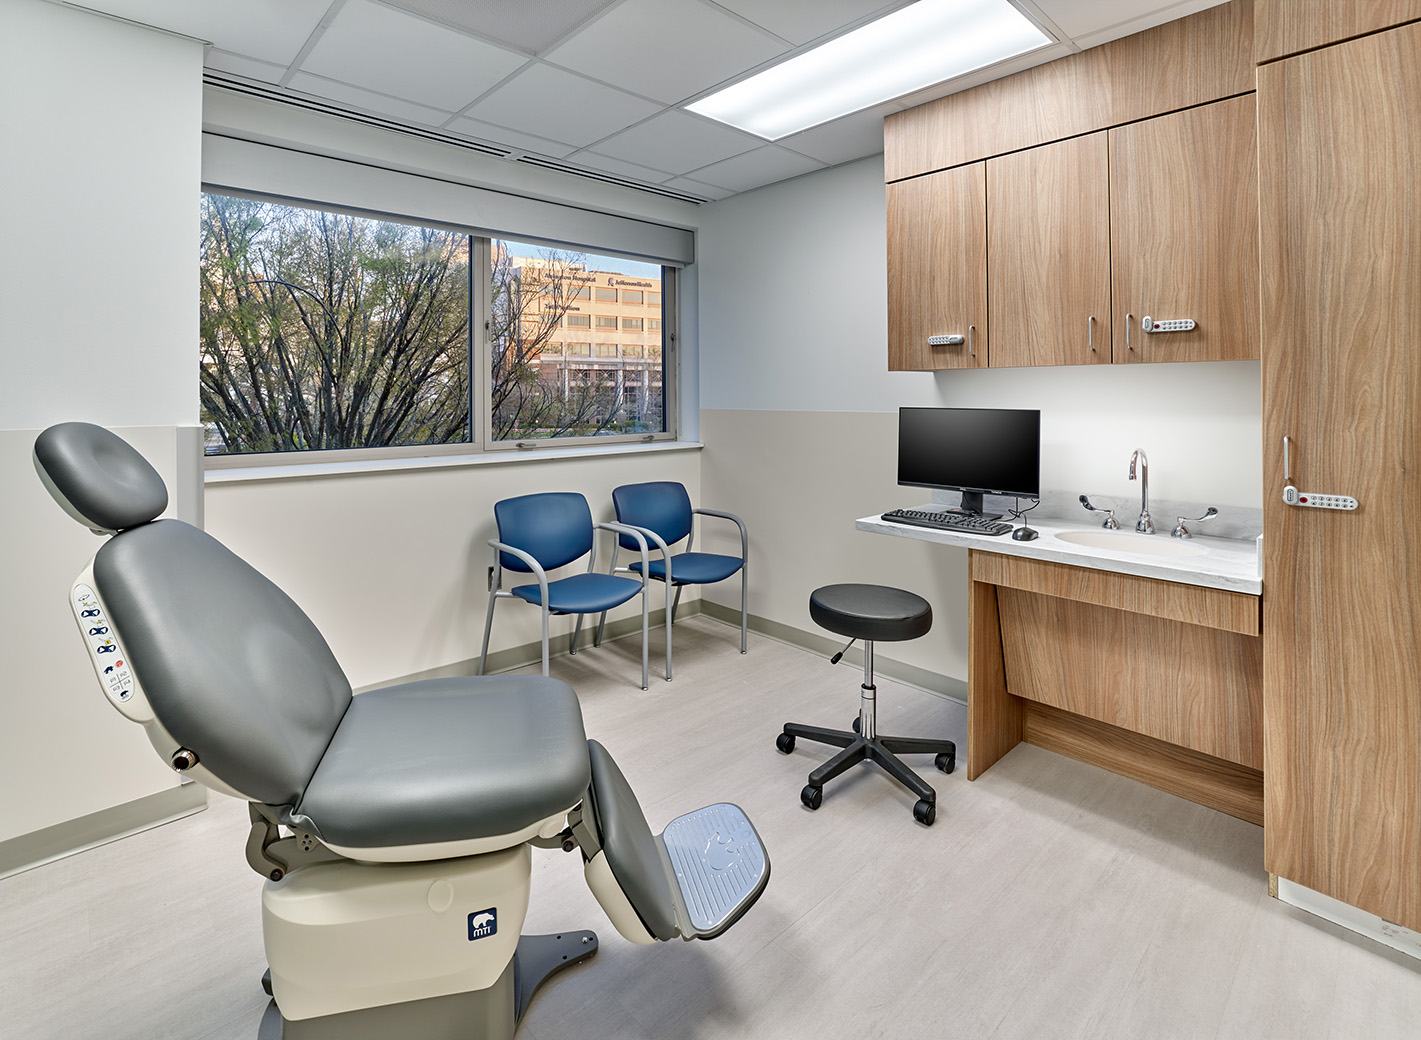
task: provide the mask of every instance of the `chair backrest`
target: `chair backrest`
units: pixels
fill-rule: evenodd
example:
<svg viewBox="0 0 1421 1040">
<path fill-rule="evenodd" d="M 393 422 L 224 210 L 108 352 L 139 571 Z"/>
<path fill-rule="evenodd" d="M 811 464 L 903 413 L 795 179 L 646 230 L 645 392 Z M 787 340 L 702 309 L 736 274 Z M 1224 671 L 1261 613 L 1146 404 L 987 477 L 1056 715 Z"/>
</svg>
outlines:
<svg viewBox="0 0 1421 1040">
<path fill-rule="evenodd" d="M 618 522 L 652 530 L 669 546 L 688 536 L 691 532 L 693 518 L 691 500 L 684 486 L 676 482 L 659 481 L 619 486 L 612 494 Z M 623 548 L 638 549 L 636 541 L 624 535 L 619 535 L 619 543 Z"/>
<path fill-rule="evenodd" d="M 529 495 L 499 501 L 494 508 L 499 540 L 529 553 L 546 571 L 562 567 L 586 555 L 593 547 L 593 523 L 589 505 L 581 493 L 556 492 Z M 500 552 L 502 566 L 518 572 L 531 573 L 531 567 L 508 552 Z"/>
<path fill-rule="evenodd" d="M 178 520 L 154 520 L 168 498 L 160 477 L 133 447 L 102 427 L 71 423 L 45 430 L 35 445 L 35 462 L 43 480 L 67 512 L 94 529 L 119 531 L 101 547 L 93 563 L 94 584 L 130 665 L 160 725 L 182 746 L 193 750 L 209 773 L 239 792 L 274 806 L 296 804 L 351 700 L 351 687 L 315 624 L 280 589 L 206 533 Z"/>
</svg>

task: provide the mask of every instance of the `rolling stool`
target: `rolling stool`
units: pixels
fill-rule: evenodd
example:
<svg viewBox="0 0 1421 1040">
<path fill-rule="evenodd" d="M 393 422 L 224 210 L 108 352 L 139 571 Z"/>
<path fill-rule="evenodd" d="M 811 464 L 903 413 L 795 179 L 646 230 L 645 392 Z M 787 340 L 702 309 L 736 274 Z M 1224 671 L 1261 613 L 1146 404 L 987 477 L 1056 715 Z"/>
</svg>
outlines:
<svg viewBox="0 0 1421 1040">
<path fill-rule="evenodd" d="M 876 691 L 873 680 L 873 645 L 876 640 L 909 640 L 924 635 L 931 629 L 932 611 L 927 601 L 912 593 L 888 587 L 859 584 L 838 584 L 818 588 L 810 596 L 810 615 L 818 625 L 851 640 L 830 662 L 836 664 L 856 639 L 864 641 L 864 668 L 860 712 L 851 732 L 786 722 L 775 744 L 786 755 L 793 751 L 797 737 L 841 747 L 842 751 L 810 773 L 800 801 L 812 811 L 821 806 L 823 784 L 862 760 L 877 761 L 889 774 L 920 797 L 912 810 L 916 821 L 929 826 L 935 821 L 936 791 L 897 757 L 895 753 L 934 754 L 936 768 L 950 774 L 955 766 L 955 745 L 951 740 L 881 736 L 876 733 Z"/>
</svg>

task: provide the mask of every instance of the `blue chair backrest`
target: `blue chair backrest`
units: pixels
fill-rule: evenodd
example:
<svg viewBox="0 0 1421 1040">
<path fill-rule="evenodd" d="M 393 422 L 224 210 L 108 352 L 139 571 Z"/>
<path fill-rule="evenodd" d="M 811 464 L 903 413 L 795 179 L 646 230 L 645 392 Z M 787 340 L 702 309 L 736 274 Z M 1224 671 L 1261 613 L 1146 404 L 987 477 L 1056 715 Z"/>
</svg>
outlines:
<svg viewBox="0 0 1421 1040">
<path fill-rule="evenodd" d="M 612 497 L 618 521 L 625 524 L 652 530 L 670 546 L 688 536 L 691 532 L 693 518 L 691 501 L 684 486 L 678 482 L 659 481 L 620 486 L 613 491 Z M 638 542 L 625 535 L 619 535 L 619 543 L 624 549 L 638 549 Z"/>
<path fill-rule="evenodd" d="M 499 540 L 520 549 L 534 557 L 546 571 L 561 567 L 586 555 L 593 547 L 593 521 L 587 501 L 581 493 L 541 493 L 504 500 L 496 503 L 494 508 Z M 502 566 L 518 572 L 531 573 L 531 567 L 508 552 L 500 552 Z"/>
</svg>

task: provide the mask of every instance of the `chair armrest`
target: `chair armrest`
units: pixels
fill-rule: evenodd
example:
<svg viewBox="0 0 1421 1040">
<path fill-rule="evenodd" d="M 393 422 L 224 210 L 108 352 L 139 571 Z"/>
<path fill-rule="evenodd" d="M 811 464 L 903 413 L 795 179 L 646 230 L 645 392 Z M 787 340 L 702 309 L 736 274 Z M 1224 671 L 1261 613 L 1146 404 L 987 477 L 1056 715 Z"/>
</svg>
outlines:
<svg viewBox="0 0 1421 1040">
<path fill-rule="evenodd" d="M 495 539 L 490 539 L 488 544 L 496 550 L 496 559 L 495 588 L 501 575 L 502 564 L 499 552 L 506 552 L 518 558 L 529 565 L 539 584 L 543 607 L 547 610 L 548 596 L 548 581 L 545 570 L 535 558 L 525 551 Z"/>
<path fill-rule="evenodd" d="M 741 558 L 748 561 L 748 538 L 746 528 L 740 518 L 732 513 L 709 509 L 699 508 L 692 510 L 692 513 L 729 520 L 735 523 L 739 531 L 741 542 Z"/>
<path fill-rule="evenodd" d="M 642 562 L 642 584 L 646 583 L 649 564 L 648 548 L 646 535 L 652 533 L 639 528 L 612 522 L 596 522 L 594 528 L 627 535 L 635 538 L 638 543 Z M 595 563 L 595 549 L 594 558 L 589 564 L 589 572 Z"/>
</svg>

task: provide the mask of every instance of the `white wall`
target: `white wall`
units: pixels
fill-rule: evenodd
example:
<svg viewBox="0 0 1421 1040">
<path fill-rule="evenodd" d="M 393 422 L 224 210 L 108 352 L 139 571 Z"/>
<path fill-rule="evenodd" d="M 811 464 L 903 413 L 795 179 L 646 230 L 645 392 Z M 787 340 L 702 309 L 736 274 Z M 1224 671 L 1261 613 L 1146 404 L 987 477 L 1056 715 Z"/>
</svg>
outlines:
<svg viewBox="0 0 1421 1040">
<path fill-rule="evenodd" d="M 926 491 L 894 488 L 897 408 L 908 404 L 1030 407 L 1042 409 L 1042 486 L 1132 499 L 1139 493 L 1126 477 L 1130 452 L 1142 446 L 1150 458 L 1151 494 L 1160 499 L 1206 500 L 1220 506 L 1261 507 L 1261 389 L 1257 362 L 892 374 L 886 367 L 885 196 L 881 155 L 751 192 L 706 207 L 699 236 L 701 397 L 705 452 L 703 491 L 707 503 L 754 513 L 758 565 L 752 586 L 751 611 L 808 630 L 807 592 L 852 570 L 858 580 L 927 584 L 939 618 L 934 637 L 881 652 L 957 678 L 965 678 L 965 589 L 899 540 L 853 532 L 854 517 L 927 500 Z M 730 604 L 731 592 L 712 589 L 707 598 Z M 939 548 L 941 557 L 966 556 L 962 550 Z M 816 444 L 801 435 L 807 429 L 822 431 Z M 805 561 L 792 570 L 777 563 L 791 558 Z M 944 566 L 965 574 L 961 560 Z"/>
<path fill-rule="evenodd" d="M 177 427 L 197 420 L 196 196 L 199 179 L 201 45 L 35 0 L 0 0 L 0 278 L 0 472 L 7 490 L 0 518 L 0 658 L 6 661 L 0 695 L 0 788 L 7 792 L 0 814 L 0 842 L 171 788 L 177 780 L 153 753 L 141 730 L 112 711 L 98 688 L 67 605 L 68 586 L 101 543 L 60 511 L 40 485 L 29 458 L 34 436 L 46 425 L 75 418 L 125 428 L 177 492 Z"/>
</svg>

